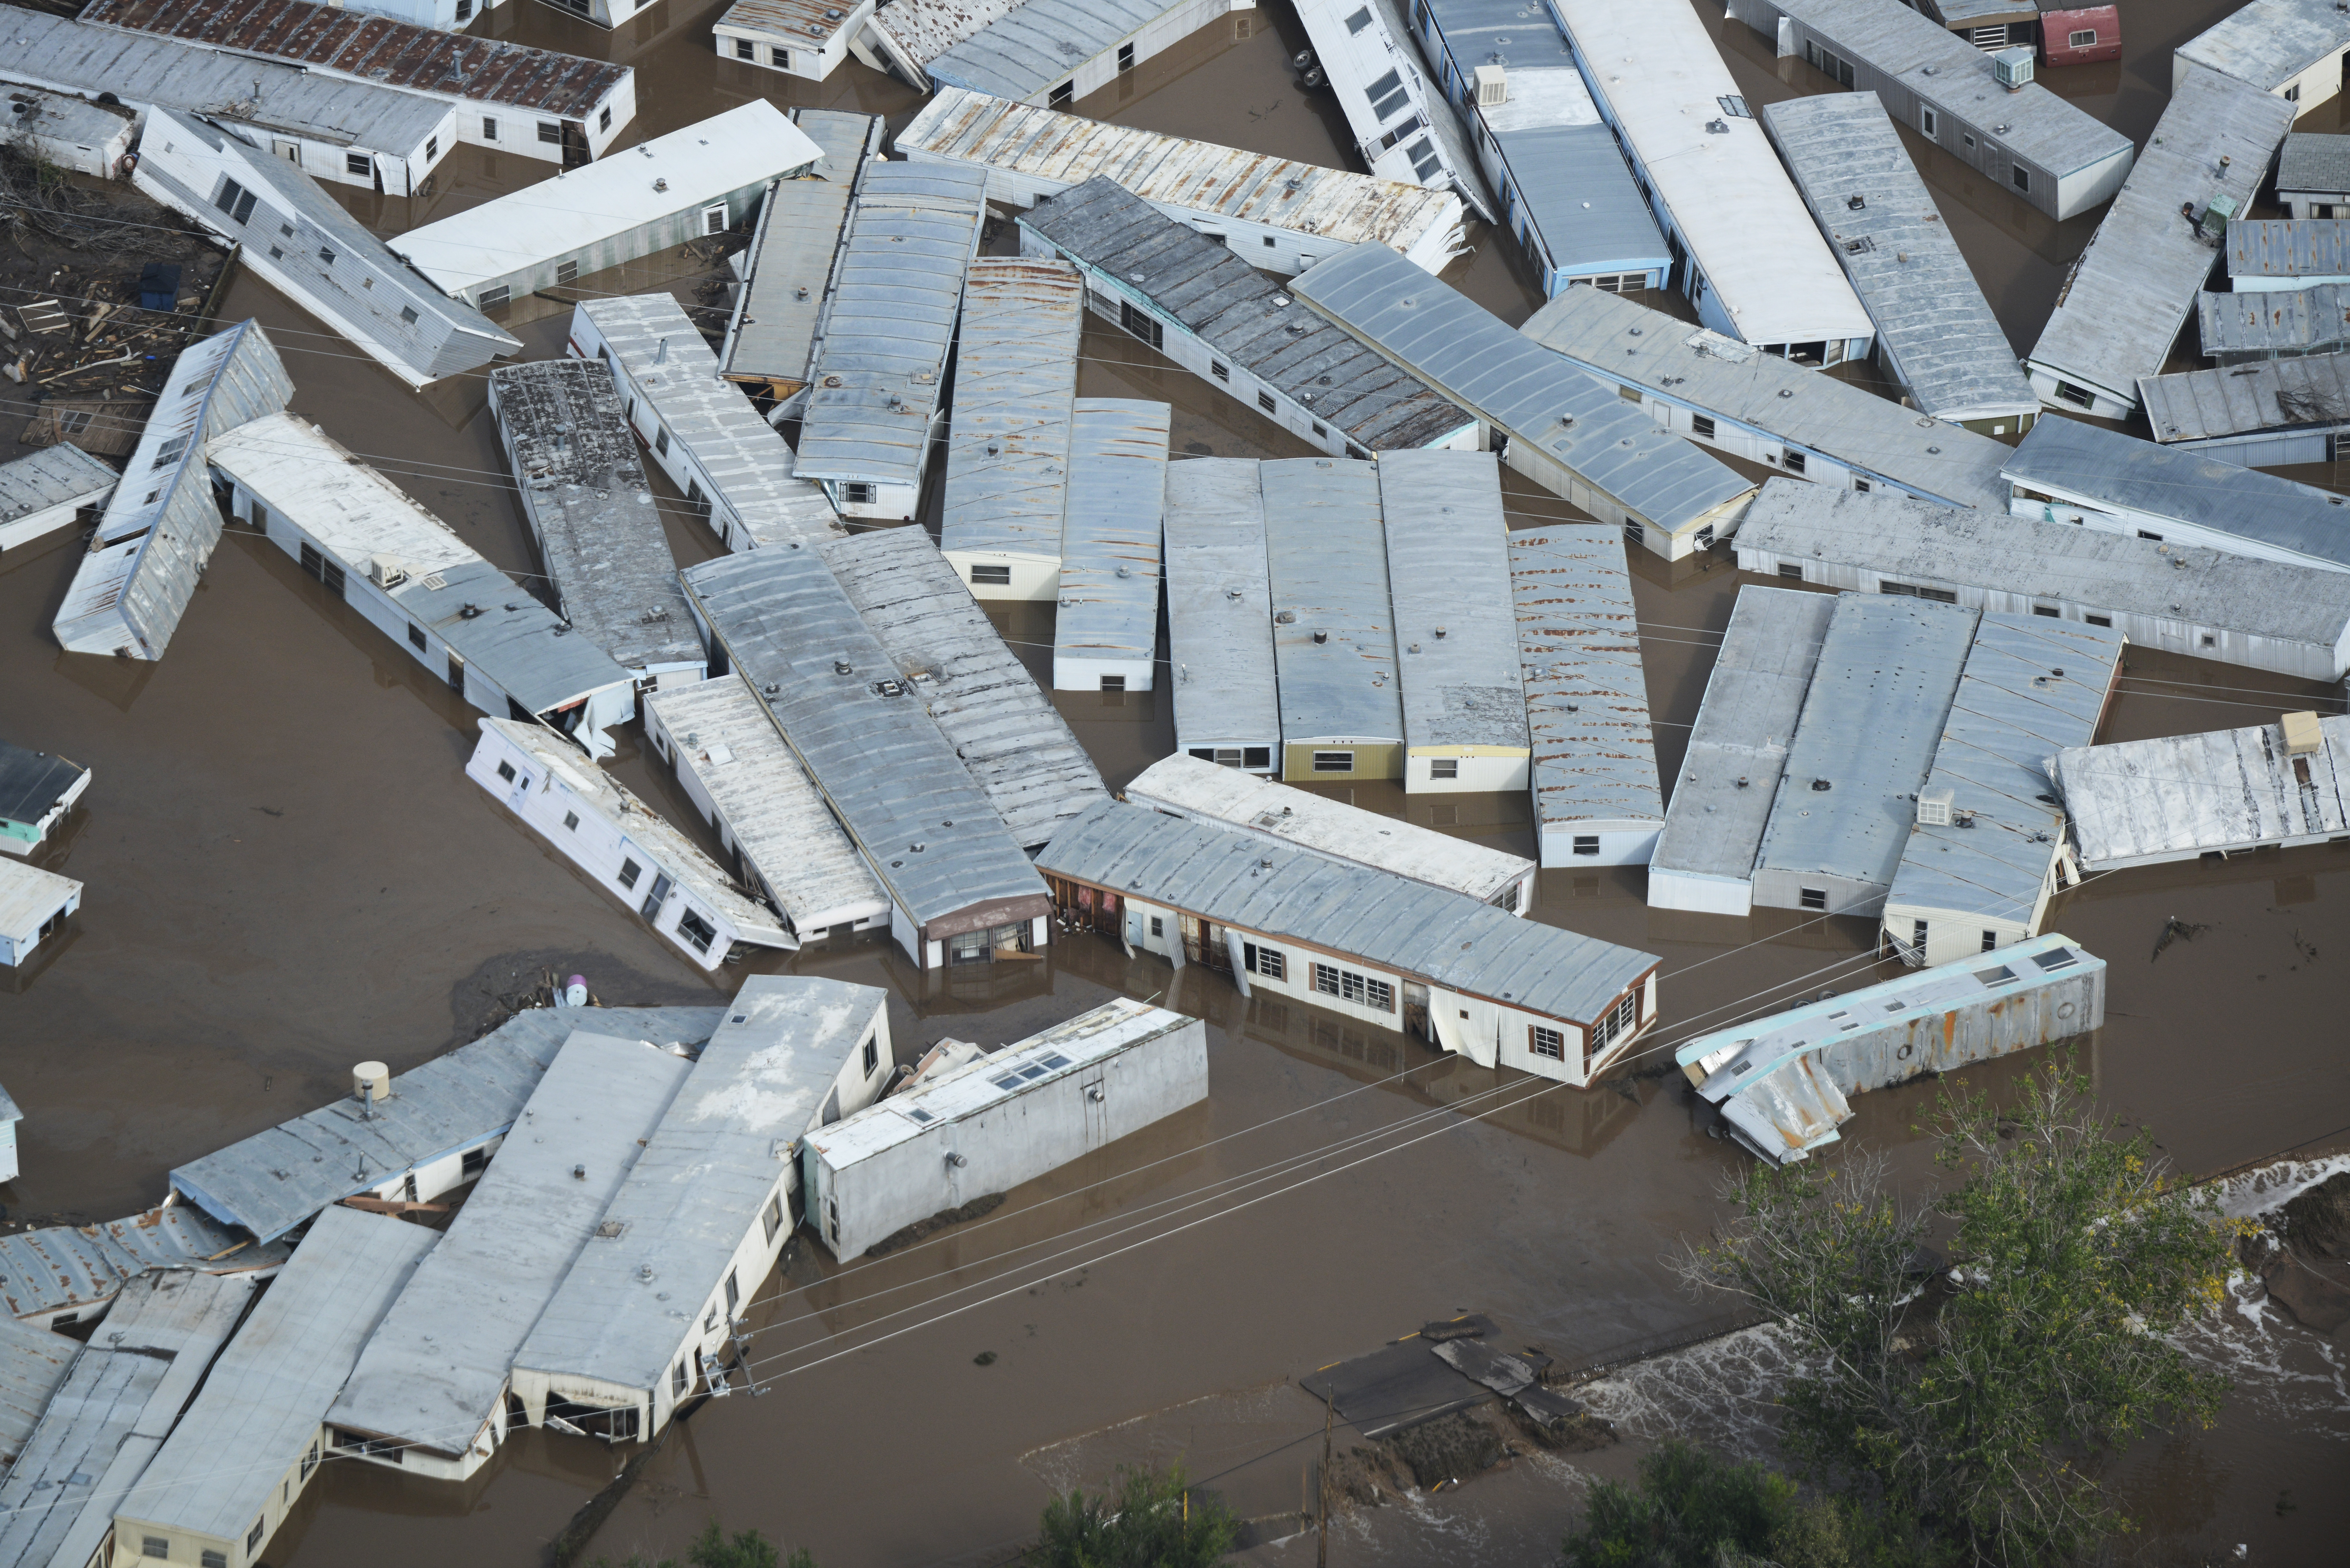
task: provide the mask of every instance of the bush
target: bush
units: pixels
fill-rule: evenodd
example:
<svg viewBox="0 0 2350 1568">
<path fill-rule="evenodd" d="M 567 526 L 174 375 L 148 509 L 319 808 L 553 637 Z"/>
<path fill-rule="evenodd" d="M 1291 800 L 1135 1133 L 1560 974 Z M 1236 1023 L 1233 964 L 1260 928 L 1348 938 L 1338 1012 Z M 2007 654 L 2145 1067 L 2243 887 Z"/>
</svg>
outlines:
<svg viewBox="0 0 2350 1568">
<path fill-rule="evenodd" d="M 1209 1568 L 1222 1562 L 1237 1533 L 1238 1522 L 1223 1501 L 1212 1492 L 1191 1492 L 1180 1463 L 1164 1473 L 1147 1468 L 1119 1467 L 1118 1495 L 1086 1496 L 1080 1490 L 1053 1499 L 1043 1511 L 1039 1543 L 1025 1555 L 1026 1568 Z"/>
<path fill-rule="evenodd" d="M 688 1545 L 686 1560 L 687 1568 L 817 1568 L 813 1554 L 804 1548 L 793 1551 L 786 1558 L 757 1530 L 741 1531 L 729 1538 L 714 1520 Z M 675 1558 L 650 1559 L 639 1553 L 632 1553 L 619 1568 L 680 1568 Z M 614 1568 L 609 1560 L 599 1558 L 594 1568 Z"/>
<path fill-rule="evenodd" d="M 1848 1501 L 1806 1501 L 1791 1480 L 1755 1464 L 1733 1464 L 1678 1440 L 1669 1440 L 1641 1459 L 1636 1487 L 1604 1481 L 1594 1485 L 1583 1528 L 1566 1537 L 1563 1551 L 1567 1568 L 1925 1568 L 1941 1558 L 1908 1531 L 1880 1521 Z"/>
</svg>

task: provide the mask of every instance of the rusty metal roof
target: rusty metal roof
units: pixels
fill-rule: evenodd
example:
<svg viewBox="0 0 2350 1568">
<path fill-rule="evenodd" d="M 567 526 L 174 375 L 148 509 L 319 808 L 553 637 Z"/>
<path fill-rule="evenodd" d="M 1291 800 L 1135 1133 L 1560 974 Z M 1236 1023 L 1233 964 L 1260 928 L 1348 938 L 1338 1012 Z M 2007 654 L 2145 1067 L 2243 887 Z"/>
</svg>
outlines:
<svg viewBox="0 0 2350 1568">
<path fill-rule="evenodd" d="M 80 20 L 279 58 L 380 84 L 469 99 L 499 103 L 582 120 L 631 77 L 631 68 L 499 40 L 447 32 L 300 0 L 95 0 L 81 14 Z"/>
</svg>

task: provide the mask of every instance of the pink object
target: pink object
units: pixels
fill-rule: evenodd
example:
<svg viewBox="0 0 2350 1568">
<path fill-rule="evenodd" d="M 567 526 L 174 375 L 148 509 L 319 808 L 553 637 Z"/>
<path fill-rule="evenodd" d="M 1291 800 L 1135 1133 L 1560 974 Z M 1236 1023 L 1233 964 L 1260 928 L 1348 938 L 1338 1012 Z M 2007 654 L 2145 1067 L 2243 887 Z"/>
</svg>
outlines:
<svg viewBox="0 0 2350 1568">
<path fill-rule="evenodd" d="M 2043 40 L 2040 58 L 2049 67 L 2118 60 L 2123 53 L 2118 7 L 2110 5 L 2066 9 L 2042 9 L 2041 19 Z"/>
</svg>

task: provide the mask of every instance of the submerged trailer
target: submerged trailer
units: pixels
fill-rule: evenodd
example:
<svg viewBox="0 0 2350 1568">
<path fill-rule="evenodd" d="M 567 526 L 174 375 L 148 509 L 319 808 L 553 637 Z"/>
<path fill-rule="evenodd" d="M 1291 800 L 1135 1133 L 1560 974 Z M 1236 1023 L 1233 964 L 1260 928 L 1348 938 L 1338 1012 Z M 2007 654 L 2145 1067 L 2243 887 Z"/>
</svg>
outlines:
<svg viewBox="0 0 2350 1568">
<path fill-rule="evenodd" d="M 1077 399 L 1074 403 L 1052 679 L 1055 691 L 1146 691 L 1152 690 L 1163 561 L 1162 535 L 1171 410 L 1166 403 L 1115 399 Z"/>
<path fill-rule="evenodd" d="M 1061 262 L 1024 258 L 984 257 L 972 263 L 965 286 L 940 526 L 940 551 L 963 579 L 974 599 L 1048 600 L 1058 595 L 1085 290 L 1078 270 Z"/>
<path fill-rule="evenodd" d="M 120 477 L 114 469 L 75 445 L 61 443 L 0 466 L 0 552 L 20 547 L 83 518 L 86 513 L 103 506 L 115 492 Z"/>
<path fill-rule="evenodd" d="M 2104 1022 L 2107 965 L 2061 934 L 2051 933 L 1985 956 L 1971 957 L 1700 1036 L 1678 1048 L 1675 1058 L 1704 1100 L 1718 1106 L 1739 1143 L 1774 1165 L 1796 1162 L 1839 1138 L 1852 1096 L 2088 1033 Z"/>
<path fill-rule="evenodd" d="M 1173 463 L 1167 477 L 1164 527 L 1167 612 L 1176 748 L 1192 758 L 1255 774 L 1274 773 L 1281 732 L 1264 516 L 1258 461 L 1208 457 Z"/>
<path fill-rule="evenodd" d="M 852 1260 L 916 1222 L 1045 1175 L 1206 1099 L 1210 1071 L 1201 1021 L 1126 999 L 1116 999 L 1072 1020 L 939 1074 L 801 1140 L 801 1186 L 806 1220 L 837 1260 Z"/>
</svg>

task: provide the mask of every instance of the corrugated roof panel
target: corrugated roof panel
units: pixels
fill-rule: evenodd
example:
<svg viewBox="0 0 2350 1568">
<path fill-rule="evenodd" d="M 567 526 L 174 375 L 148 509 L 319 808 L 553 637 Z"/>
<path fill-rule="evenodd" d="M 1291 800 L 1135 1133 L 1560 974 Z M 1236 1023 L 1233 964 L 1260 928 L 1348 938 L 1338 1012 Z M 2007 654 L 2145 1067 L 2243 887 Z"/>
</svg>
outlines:
<svg viewBox="0 0 2350 1568">
<path fill-rule="evenodd" d="M 1086 289 L 1075 266 L 1041 259 L 986 257 L 973 262 L 966 283 L 941 523 L 941 550 L 1059 559 Z"/>
<path fill-rule="evenodd" d="M 2254 358 L 2338 351 L 2350 346 L 2350 285 L 2321 284 L 2306 289 L 2249 292 L 2201 292 L 2198 296 L 2200 346 L 2204 354 L 2224 365 Z"/>
<path fill-rule="evenodd" d="M 2297 838 L 2336 837 L 2350 832 L 2350 716 L 2330 714 L 2320 719 L 2321 743 L 2313 753 L 2290 757 L 2281 725 L 2269 725 L 2069 749 L 2057 754 L 2055 775 L 2083 865 L 2092 872 L 2115 867 L 2193 858 L 2208 852 L 2247 848 Z"/>
<path fill-rule="evenodd" d="M 1148 688 L 1155 652 L 1162 566 L 1161 533 L 1171 410 L 1166 403 L 1111 399 L 1077 399 L 1075 404 L 1055 650 L 1056 689 L 1082 689 L 1087 666 L 1103 661 L 1142 666 L 1144 676 L 1133 689 Z M 1063 680 L 1062 661 L 1072 661 L 1068 680 Z"/>
<path fill-rule="evenodd" d="M 1322 741 L 1400 743 L 1404 739 L 1403 712 L 1377 464 L 1348 460 L 1317 458 L 1265 462 L 1260 468 L 1274 619 L 1273 631 L 1284 746 Z"/>
<path fill-rule="evenodd" d="M 806 176 L 776 182 L 765 196 L 745 263 L 746 272 L 721 353 L 723 373 L 730 377 L 806 383 L 809 379 L 822 307 L 858 179 L 868 155 L 878 155 L 881 122 L 878 117 L 801 109 L 794 119 L 818 147 L 817 163 Z"/>
<path fill-rule="evenodd" d="M 1265 526 L 1258 463 L 1253 460 L 1195 458 L 1171 463 L 1167 478 L 1164 535 L 1170 648 L 1177 747 L 1278 747 L 1281 734 Z"/>
<path fill-rule="evenodd" d="M 2269 359 L 2249 365 L 2143 378 L 2138 388 L 2158 443 L 2199 441 L 2255 432 L 2299 430 L 2318 431 L 2350 424 L 2350 354 L 2340 353 Z"/>
<path fill-rule="evenodd" d="M 1546 827 L 1600 820 L 1662 823 L 1663 810 L 1637 618 L 1621 530 L 1603 524 L 1567 524 L 1510 535 L 1508 552 L 1523 698 L 1532 744 L 1532 798 L 1537 835 Z"/>
<path fill-rule="evenodd" d="M 1527 713 L 1510 607 L 1510 559 L 1496 458 L 1486 452 L 1432 451 L 1383 453 L 1377 463 L 1400 680 L 1406 746 L 1410 750 L 1474 747 L 1523 752 L 1528 747 Z"/>
<path fill-rule="evenodd" d="M 1015 99 L 1026 99 L 1070 78 L 1078 67 L 1109 51 L 1121 41 L 1164 22 L 1191 0 L 1025 0 L 1008 14 L 927 60 L 925 66 L 934 84 L 955 86 Z"/>
</svg>

